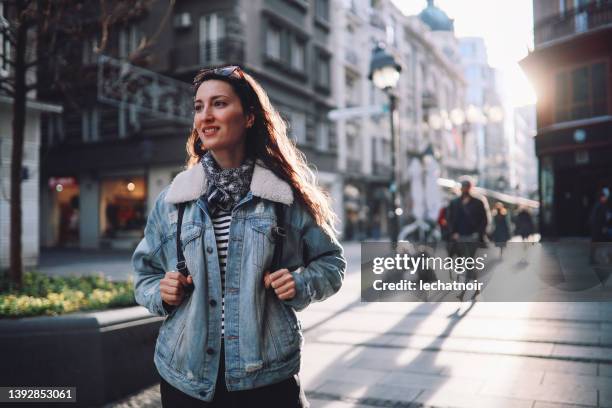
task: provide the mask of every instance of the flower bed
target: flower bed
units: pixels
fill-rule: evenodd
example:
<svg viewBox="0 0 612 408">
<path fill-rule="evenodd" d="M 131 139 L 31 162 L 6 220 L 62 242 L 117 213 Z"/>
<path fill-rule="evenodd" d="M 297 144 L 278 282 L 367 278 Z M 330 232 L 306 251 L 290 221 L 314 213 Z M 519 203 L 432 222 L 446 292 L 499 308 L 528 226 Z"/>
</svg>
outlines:
<svg viewBox="0 0 612 408">
<path fill-rule="evenodd" d="M 35 272 L 26 272 L 24 276 L 23 289 L 16 291 L 5 276 L 0 277 L 0 318 L 37 316 L 44 315 L 57 315 L 79 311 L 99 310 L 136 305 L 133 292 L 133 282 L 130 280 L 126 282 L 113 282 L 102 276 L 64 277 L 51 277 Z"/>
</svg>

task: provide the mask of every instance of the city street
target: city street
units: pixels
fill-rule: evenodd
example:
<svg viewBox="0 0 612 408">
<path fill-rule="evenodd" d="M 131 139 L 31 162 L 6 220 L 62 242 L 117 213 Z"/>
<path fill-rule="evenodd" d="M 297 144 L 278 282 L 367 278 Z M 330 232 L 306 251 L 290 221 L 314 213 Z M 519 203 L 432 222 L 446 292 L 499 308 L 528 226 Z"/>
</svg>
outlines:
<svg viewBox="0 0 612 408">
<path fill-rule="evenodd" d="M 345 283 L 340 293 L 324 302 L 312 305 L 300 314 L 306 338 L 301 375 L 302 381 L 313 407 L 339 408 L 352 407 L 410 407 L 414 406 L 449 407 L 612 407 L 612 303 L 468 303 L 359 303 L 359 274 L 360 248 L 358 243 L 349 243 L 345 245 L 349 267 Z M 110 406 L 129 407 L 159 406 L 159 389 L 155 386 L 121 402 Z M 611 287 L 612 282 L 608 281 L 605 290 Z"/>
</svg>

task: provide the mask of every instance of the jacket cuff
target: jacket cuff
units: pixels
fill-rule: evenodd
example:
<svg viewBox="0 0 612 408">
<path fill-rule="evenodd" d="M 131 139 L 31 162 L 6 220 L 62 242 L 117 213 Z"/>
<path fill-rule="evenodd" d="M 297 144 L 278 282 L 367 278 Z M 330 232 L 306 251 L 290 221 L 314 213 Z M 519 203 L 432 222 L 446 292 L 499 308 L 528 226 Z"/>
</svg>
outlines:
<svg viewBox="0 0 612 408">
<path fill-rule="evenodd" d="M 157 314 L 161 316 L 166 316 L 171 313 L 172 309 L 173 311 L 174 306 L 168 304 L 162 300 L 161 294 L 158 289 L 155 299 L 156 308 L 158 312 Z"/>
<path fill-rule="evenodd" d="M 292 307 L 297 311 L 305 309 L 311 302 L 311 290 L 304 277 L 303 274 L 293 270 L 292 274 L 296 285 L 295 291 L 296 291 L 295 297 L 289 300 L 284 300 L 285 304 L 286 304 Z"/>
</svg>

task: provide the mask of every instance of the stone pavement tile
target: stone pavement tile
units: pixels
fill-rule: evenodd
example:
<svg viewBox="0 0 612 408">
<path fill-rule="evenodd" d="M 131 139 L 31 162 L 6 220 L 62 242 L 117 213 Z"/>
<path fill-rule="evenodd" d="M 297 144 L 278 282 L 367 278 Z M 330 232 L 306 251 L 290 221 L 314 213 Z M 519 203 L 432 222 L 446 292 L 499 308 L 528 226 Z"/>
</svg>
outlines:
<svg viewBox="0 0 612 408">
<path fill-rule="evenodd" d="M 314 341 L 318 342 L 344 344 L 361 344 L 363 343 L 368 344 L 385 345 L 390 343 L 396 336 L 388 335 L 380 333 L 366 332 L 360 332 L 352 331 L 352 332 L 337 330 L 333 330 L 318 336 Z"/>
<path fill-rule="evenodd" d="M 587 388 L 598 389 L 602 391 L 612 388 L 612 378 L 602 376 L 580 375 L 574 375 L 550 372 L 546 372 L 541 384 L 546 385 L 574 386 L 576 386 Z"/>
<path fill-rule="evenodd" d="M 607 346 L 609 346 L 608 347 L 612 345 L 612 331 L 605 330 L 607 331 L 604 331 L 600 332 L 599 338 L 600 342 L 600 345 Z"/>
<path fill-rule="evenodd" d="M 371 408 L 371 406 L 362 405 L 343 401 L 333 401 L 321 399 L 312 399 L 308 398 L 309 403 L 311 408 Z"/>
<path fill-rule="evenodd" d="M 605 364 L 601 363 L 597 366 L 599 366 L 599 375 L 608 377 L 612 377 L 612 364 Z"/>
<path fill-rule="evenodd" d="M 579 374 L 596 375 L 597 371 L 597 363 L 592 363 L 569 361 L 548 359 L 536 358 L 520 358 L 521 362 L 521 370 L 528 371 L 536 370 Z"/>
<path fill-rule="evenodd" d="M 607 389 L 605 390 L 600 390 L 599 395 L 599 403 L 601 408 L 612 408 L 612 389 Z"/>
<path fill-rule="evenodd" d="M 557 332 L 554 336 L 547 339 L 548 341 L 563 342 L 571 342 L 576 343 L 598 345 L 598 340 L 602 333 L 600 330 L 581 331 L 577 331 L 573 329 L 562 328 L 557 330 Z"/>
<path fill-rule="evenodd" d="M 480 395 L 476 395 L 453 392 L 441 392 L 437 390 L 426 390 L 416 398 L 416 402 L 427 405 L 458 408 L 531 408 L 534 401 L 509 398 L 504 398 Z"/>
<path fill-rule="evenodd" d="M 604 358 L 612 361 L 612 347 L 585 347 L 579 346 L 559 345 L 555 345 L 552 351 L 552 356 L 559 357 L 564 357 L 593 359 L 597 359 Z"/>
<path fill-rule="evenodd" d="M 595 408 L 592 406 L 580 405 L 568 404 L 564 404 L 552 403 L 536 401 L 534 406 L 532 407 L 535 408 Z"/>
<path fill-rule="evenodd" d="M 553 349 L 553 344 L 528 342 L 512 341 L 477 340 L 476 339 L 472 345 L 474 351 L 481 353 L 492 353 L 505 354 L 520 355 L 543 356 L 549 356 Z"/>
<path fill-rule="evenodd" d="M 586 388 L 570 384 L 561 386 L 553 384 L 545 385 L 538 383 L 526 381 L 520 378 L 520 373 L 516 373 L 517 377 L 512 379 L 501 377 L 492 378 L 484 387 L 481 392 L 482 395 L 497 396 L 511 398 L 525 399 L 559 403 L 593 405 L 597 405 L 597 390 L 590 388 Z"/>
<path fill-rule="evenodd" d="M 317 388 L 314 392 L 339 396 L 352 399 L 369 398 L 394 401 L 409 402 L 413 401 L 421 392 L 422 390 L 382 384 L 358 385 L 342 381 L 329 381 Z"/>
<path fill-rule="evenodd" d="M 448 343 L 453 343 L 455 346 L 450 349 L 471 349 L 474 340 L 470 339 L 452 339 L 448 337 L 441 337 L 417 335 L 412 335 L 408 336 L 396 336 L 388 343 L 395 346 L 419 349 L 426 348 L 433 348 L 437 349 L 442 348 Z"/>
<path fill-rule="evenodd" d="M 420 373 L 412 373 L 392 372 L 387 374 L 379 380 L 379 384 L 394 385 L 412 388 L 435 390 L 446 392 L 462 392 L 468 394 L 476 394 L 482 387 L 485 381 L 465 378 L 450 377 Z"/>
<path fill-rule="evenodd" d="M 384 353 L 380 349 L 375 353 L 361 355 L 357 357 L 351 365 L 353 367 L 386 372 L 392 371 L 411 372 L 419 372 L 433 374 L 439 373 L 444 369 L 444 365 L 438 365 L 436 361 L 438 353 L 429 351 L 389 349 L 384 351 L 395 351 L 392 354 Z"/>
<path fill-rule="evenodd" d="M 446 351 L 461 351 L 482 353 L 501 354 L 527 355 L 536 356 L 549 356 L 554 346 L 548 343 L 542 343 L 513 341 L 481 340 L 477 339 L 446 337 L 439 337 L 416 335 L 412 336 L 397 336 L 391 339 L 389 344 L 394 346 L 414 348 L 429 348 L 438 349 Z"/>
<path fill-rule="evenodd" d="M 520 373 L 521 378 L 525 378 L 529 381 L 539 383 L 544 375 L 544 371 L 537 371 L 527 370 L 517 367 L 516 365 L 512 366 L 496 364 L 494 360 L 487 364 L 470 364 L 461 366 L 455 365 L 442 371 L 441 375 L 455 378 L 470 379 L 488 380 L 497 376 L 509 376 L 514 375 L 511 373 Z"/>
<path fill-rule="evenodd" d="M 314 390 L 328 382 L 340 379 L 344 382 L 354 384 L 358 386 L 366 386 L 385 381 L 380 381 L 388 374 L 384 372 L 362 369 L 339 367 L 326 370 L 313 378 L 306 378 L 302 375 L 300 375 L 303 386 L 307 391 Z"/>
</svg>

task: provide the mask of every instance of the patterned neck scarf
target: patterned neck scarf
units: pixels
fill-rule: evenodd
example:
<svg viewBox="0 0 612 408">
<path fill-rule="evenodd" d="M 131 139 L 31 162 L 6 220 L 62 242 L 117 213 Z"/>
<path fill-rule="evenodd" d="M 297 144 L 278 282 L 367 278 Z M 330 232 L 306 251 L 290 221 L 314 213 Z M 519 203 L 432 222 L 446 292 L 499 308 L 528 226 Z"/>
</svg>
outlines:
<svg viewBox="0 0 612 408">
<path fill-rule="evenodd" d="M 229 212 L 249 191 L 255 162 L 251 159 L 246 159 L 240 167 L 236 168 L 232 168 L 224 169 L 219 166 L 209 151 L 202 157 L 201 162 L 208 180 L 207 199 L 208 205 L 211 211 L 219 208 Z"/>
</svg>

